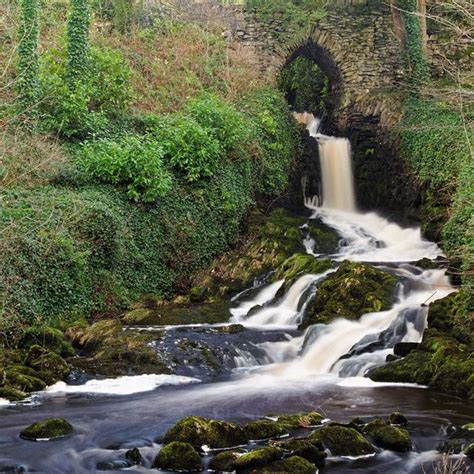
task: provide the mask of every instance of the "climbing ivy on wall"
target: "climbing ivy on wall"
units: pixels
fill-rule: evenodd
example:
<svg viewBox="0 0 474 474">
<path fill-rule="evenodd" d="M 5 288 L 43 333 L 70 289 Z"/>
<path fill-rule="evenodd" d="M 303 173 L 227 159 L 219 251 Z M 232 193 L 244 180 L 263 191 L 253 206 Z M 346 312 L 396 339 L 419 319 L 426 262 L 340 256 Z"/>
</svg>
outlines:
<svg viewBox="0 0 474 474">
<path fill-rule="evenodd" d="M 77 83 L 83 80 L 87 76 L 89 63 L 89 25 L 90 21 L 88 4 L 88 0 L 71 0 L 71 9 L 68 20 L 67 29 L 67 37 L 68 53 L 66 75 L 69 87 L 74 88 Z"/>
<path fill-rule="evenodd" d="M 39 72 L 38 57 L 39 23 L 39 9 L 38 0 L 21 0 L 20 5 L 21 9 L 19 30 L 18 61 L 18 81 L 17 85 L 20 98 L 21 104 L 28 115 L 35 115 L 35 107 L 38 101 L 39 93 L 39 85 L 38 76 Z"/>
<path fill-rule="evenodd" d="M 427 60 L 423 46 L 423 41 L 420 20 L 418 13 L 417 0 L 398 0 L 398 7 L 400 8 L 405 28 L 405 39 L 406 37 L 405 48 L 407 65 L 410 71 L 412 83 L 419 84 L 429 79 L 430 74 Z"/>
</svg>

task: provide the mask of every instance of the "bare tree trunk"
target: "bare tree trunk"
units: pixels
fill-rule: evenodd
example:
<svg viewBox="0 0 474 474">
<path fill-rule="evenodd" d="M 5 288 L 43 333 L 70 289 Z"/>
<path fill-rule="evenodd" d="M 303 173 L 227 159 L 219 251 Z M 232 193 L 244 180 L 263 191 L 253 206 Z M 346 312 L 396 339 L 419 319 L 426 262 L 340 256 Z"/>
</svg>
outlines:
<svg viewBox="0 0 474 474">
<path fill-rule="evenodd" d="M 426 0 L 417 0 L 418 12 L 420 16 L 420 24 L 422 36 L 423 47 L 426 52 L 427 46 L 427 16 L 426 18 L 427 11 L 426 4 Z"/>
<path fill-rule="evenodd" d="M 405 38 L 403 22 L 400 11 L 398 7 L 397 0 L 390 0 L 390 5 L 394 26 L 394 31 L 397 38 L 401 45 L 404 46 L 405 42 Z"/>
</svg>

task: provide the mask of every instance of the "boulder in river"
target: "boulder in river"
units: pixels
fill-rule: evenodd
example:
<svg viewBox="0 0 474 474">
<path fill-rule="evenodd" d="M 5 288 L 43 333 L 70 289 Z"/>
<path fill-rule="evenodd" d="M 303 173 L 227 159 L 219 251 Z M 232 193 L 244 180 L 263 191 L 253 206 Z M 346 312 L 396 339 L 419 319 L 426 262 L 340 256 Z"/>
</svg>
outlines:
<svg viewBox="0 0 474 474">
<path fill-rule="evenodd" d="M 138 465 L 142 463 L 142 457 L 140 452 L 138 448 L 132 448 L 125 453 L 125 457 L 128 462 L 132 465 Z"/>
<path fill-rule="evenodd" d="M 237 458 L 234 464 L 235 470 L 240 471 L 247 471 L 252 470 L 258 468 L 265 467 L 282 458 L 284 453 L 281 449 L 273 447 L 265 447 L 247 453 Z"/>
<path fill-rule="evenodd" d="M 404 426 L 408 425 L 408 421 L 406 417 L 402 414 L 399 412 L 394 412 L 390 414 L 389 420 L 390 424 L 395 425 Z"/>
<path fill-rule="evenodd" d="M 252 473 L 258 474 L 263 473 L 271 473 L 306 474 L 315 474 L 316 470 L 314 465 L 310 462 L 304 458 L 296 455 L 280 460 L 276 461 L 272 463 L 268 466 L 260 469 L 252 470 Z"/>
<path fill-rule="evenodd" d="M 371 454 L 375 452 L 374 448 L 364 437 L 364 436 L 354 429 L 341 426 L 326 426 L 312 433 L 309 438 L 312 441 L 321 441 L 326 448 L 330 450 L 332 455 L 339 456 L 359 456 Z"/>
<path fill-rule="evenodd" d="M 375 445 L 384 449 L 399 452 L 407 452 L 411 450 L 412 444 L 409 432 L 404 429 L 389 425 L 381 426 L 372 430 L 371 435 Z"/>
<path fill-rule="evenodd" d="M 160 451 L 154 460 L 153 467 L 156 468 L 171 471 L 183 471 L 190 472 L 202 470 L 202 464 L 201 457 L 190 443 L 176 441 L 164 446 Z"/>
<path fill-rule="evenodd" d="M 239 453 L 234 452 L 230 451 L 225 451 L 217 454 L 213 457 L 209 463 L 209 469 L 219 472 L 234 472 L 234 464 L 236 460 L 239 456 Z"/>
<path fill-rule="evenodd" d="M 256 420 L 248 423 L 243 427 L 249 439 L 254 440 L 260 440 L 272 438 L 279 437 L 285 434 L 285 430 L 282 425 L 276 422 L 269 420 Z"/>
<path fill-rule="evenodd" d="M 309 412 L 307 413 L 287 414 L 273 415 L 270 417 L 276 419 L 280 425 L 287 429 L 293 429 L 306 428 L 314 426 L 318 426 L 322 424 L 324 417 L 320 413 L 316 412 Z"/>
<path fill-rule="evenodd" d="M 355 262 L 343 261 L 337 271 L 331 274 L 322 282 L 318 285 L 318 289 L 314 298 L 308 306 L 300 328 L 302 329 L 317 323 L 329 324 L 334 318 L 343 318 L 351 320 L 356 320 L 366 313 L 382 311 L 390 307 L 397 280 L 393 275 L 369 265 Z"/>
<path fill-rule="evenodd" d="M 203 446 L 207 446 L 211 448 L 225 448 L 239 446 L 247 443 L 249 439 L 244 429 L 236 424 L 228 422 L 203 418 L 195 416 L 189 416 L 180 420 L 171 428 L 166 433 L 164 439 L 165 443 L 169 443 L 175 441 L 180 441 L 189 443 L 194 447 L 199 449 Z"/>
<path fill-rule="evenodd" d="M 285 452 L 285 455 L 298 456 L 303 458 L 319 467 L 323 467 L 327 456 L 327 454 L 324 450 L 323 443 L 305 438 L 296 438 L 287 440 L 274 441 L 269 444 L 273 447 L 277 447 L 281 449 Z"/>
<path fill-rule="evenodd" d="M 73 427 L 68 421 L 62 418 L 49 418 L 42 421 L 37 422 L 22 430 L 20 434 L 21 438 L 33 441 L 41 441 L 58 439 L 69 435 L 73 433 Z"/>
<path fill-rule="evenodd" d="M 466 456 L 472 460 L 474 460 L 474 443 L 472 443 L 467 447 L 465 448 L 464 453 Z"/>
</svg>

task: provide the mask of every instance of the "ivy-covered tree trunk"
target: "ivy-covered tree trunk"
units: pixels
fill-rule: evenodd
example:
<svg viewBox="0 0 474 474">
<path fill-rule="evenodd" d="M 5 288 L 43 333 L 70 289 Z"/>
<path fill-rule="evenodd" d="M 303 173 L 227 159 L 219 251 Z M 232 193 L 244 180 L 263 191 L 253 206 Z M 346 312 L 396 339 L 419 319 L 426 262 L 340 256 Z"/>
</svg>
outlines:
<svg viewBox="0 0 474 474">
<path fill-rule="evenodd" d="M 68 84 L 71 89 L 75 88 L 78 82 L 84 81 L 87 78 L 89 66 L 89 27 L 90 21 L 88 4 L 88 0 L 71 0 L 71 9 L 68 20 L 67 29 L 67 64 L 66 75 Z"/>
<path fill-rule="evenodd" d="M 39 9 L 38 0 L 21 0 L 20 5 L 21 10 L 19 27 L 18 64 L 17 70 L 18 74 L 18 80 L 17 85 L 22 111 L 26 115 L 32 117 L 36 115 L 36 108 L 39 96 L 39 82 L 38 77 L 39 73 L 38 56 L 39 26 Z"/>
</svg>

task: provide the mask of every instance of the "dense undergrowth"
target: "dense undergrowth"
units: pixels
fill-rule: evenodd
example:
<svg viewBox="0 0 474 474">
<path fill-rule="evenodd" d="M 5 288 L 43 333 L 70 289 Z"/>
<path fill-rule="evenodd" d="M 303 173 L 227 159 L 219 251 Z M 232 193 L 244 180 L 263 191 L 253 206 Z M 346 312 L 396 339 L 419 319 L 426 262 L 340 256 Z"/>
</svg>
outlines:
<svg viewBox="0 0 474 474">
<path fill-rule="evenodd" d="M 276 196 L 285 191 L 291 164 L 298 152 L 298 132 L 283 96 L 254 70 L 252 61 L 235 45 L 227 45 L 216 31 L 151 16 L 144 24 L 127 27 L 124 33 L 112 23 L 101 23 L 95 15 L 86 55 L 71 69 L 71 34 L 64 40 L 67 1 L 41 5 L 41 54 L 39 60 L 39 97 L 34 116 L 19 102 L 15 89 L 18 79 L 15 67 L 15 32 L 8 30 L 11 42 L 0 53 L 8 66 L 4 73 L 13 86 L 2 90 L 2 129 L 3 141 L 1 179 L 2 322 L 2 341 L 12 345 L 26 327 L 62 323 L 88 315 L 121 310 L 144 293 L 166 296 L 187 284 L 190 273 L 204 266 L 234 242 L 248 208 L 254 204 L 257 195 Z M 17 20 L 19 11 L 9 3 L 4 15 Z"/>
</svg>

